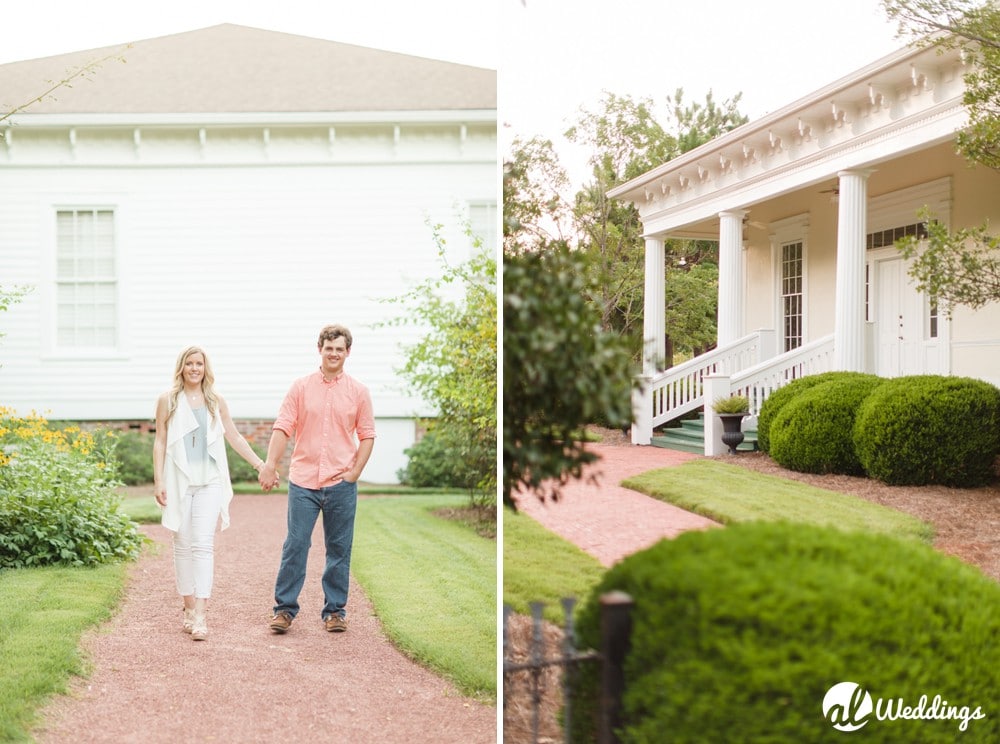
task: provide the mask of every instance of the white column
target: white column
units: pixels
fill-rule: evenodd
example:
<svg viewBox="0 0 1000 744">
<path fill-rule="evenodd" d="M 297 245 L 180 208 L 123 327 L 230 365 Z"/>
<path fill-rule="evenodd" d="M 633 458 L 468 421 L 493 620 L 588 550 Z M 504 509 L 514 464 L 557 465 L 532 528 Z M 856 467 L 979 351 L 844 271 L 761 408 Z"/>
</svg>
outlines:
<svg viewBox="0 0 1000 744">
<path fill-rule="evenodd" d="M 742 323 L 743 309 L 743 268 L 742 261 L 743 229 L 743 218 L 747 212 L 738 210 L 720 212 L 718 308 L 717 343 L 720 347 L 737 340 L 743 335 Z"/>
<path fill-rule="evenodd" d="M 633 419 L 631 429 L 631 442 L 635 445 L 647 445 L 651 444 L 653 429 L 653 402 L 651 392 L 651 377 L 647 375 L 642 375 L 637 378 L 637 385 L 632 392 L 632 407 Z"/>
<path fill-rule="evenodd" d="M 850 170 L 838 172 L 839 180 L 837 254 L 836 272 L 834 369 L 848 371 L 865 371 L 865 275 L 865 249 L 867 190 L 867 180 L 872 170 Z"/>
<path fill-rule="evenodd" d="M 665 328 L 665 254 L 664 241 L 659 238 L 646 236 L 645 241 L 644 329 L 643 371 L 645 376 L 650 376 L 663 369 L 665 352 L 664 346 Z"/>
</svg>

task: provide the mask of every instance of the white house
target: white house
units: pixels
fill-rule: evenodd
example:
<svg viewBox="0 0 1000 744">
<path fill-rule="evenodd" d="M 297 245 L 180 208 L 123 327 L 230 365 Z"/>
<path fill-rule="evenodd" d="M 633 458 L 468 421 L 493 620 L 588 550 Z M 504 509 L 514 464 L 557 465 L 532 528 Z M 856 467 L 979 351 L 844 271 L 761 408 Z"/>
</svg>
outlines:
<svg viewBox="0 0 1000 744">
<path fill-rule="evenodd" d="M 654 428 L 719 397 L 741 392 L 750 398 L 753 414 L 771 390 L 798 376 L 831 369 L 865 371 L 885 376 L 928 373 L 970 376 L 1000 384 L 1000 307 L 993 305 L 975 312 L 958 306 L 950 319 L 940 304 L 916 290 L 893 240 L 905 234 L 923 234 L 917 210 L 928 205 L 936 219 L 956 228 L 1000 220 L 1000 174 L 986 167 L 973 167 L 954 151 L 955 134 L 968 122 L 962 103 L 966 66 L 960 53 L 906 47 L 758 120 L 742 126 L 613 190 L 610 195 L 636 204 L 644 227 L 646 264 L 645 303 L 646 366 L 636 408 L 633 442 L 648 445 Z M 664 339 L 664 239 L 694 237 L 719 241 L 718 347 L 714 352 L 662 372 L 662 353 L 654 339 Z M 707 416 L 706 453 L 715 455 L 722 446 L 713 432 L 717 418 Z"/>
<path fill-rule="evenodd" d="M 371 389 L 379 437 L 364 479 L 392 483 L 415 436 L 415 417 L 432 413 L 394 373 L 405 359 L 400 347 L 419 339 L 420 328 L 380 326 L 406 310 L 390 301 L 442 269 L 431 225 L 441 224 L 450 261 L 465 260 L 473 250 L 466 224 L 489 245 L 495 245 L 498 201 L 496 71 L 228 24 L 115 47 L 0 65 L 0 116 L 32 103 L 0 123 L 0 287 L 32 286 L 26 298 L 0 317 L 0 405 L 57 419 L 113 421 L 148 427 L 157 395 L 169 387 L 177 352 L 191 343 L 205 346 L 234 417 L 265 447 L 270 424 L 292 380 L 317 368 L 316 340 L 321 327 L 334 321 L 350 327 L 356 340 L 346 369 Z M 89 73 L 37 100 L 52 84 L 101 59 Z"/>
</svg>

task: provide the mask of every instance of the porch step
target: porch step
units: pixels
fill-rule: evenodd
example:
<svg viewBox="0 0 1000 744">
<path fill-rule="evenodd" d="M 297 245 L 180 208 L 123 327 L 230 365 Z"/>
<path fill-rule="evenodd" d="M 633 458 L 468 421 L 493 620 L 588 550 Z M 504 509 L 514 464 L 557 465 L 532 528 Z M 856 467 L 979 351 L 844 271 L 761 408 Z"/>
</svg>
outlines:
<svg viewBox="0 0 1000 744">
<path fill-rule="evenodd" d="M 655 432 L 651 440 L 652 446 L 697 454 L 704 454 L 704 424 L 703 413 L 696 419 L 684 419 L 679 422 L 680 426 L 663 428 Z M 758 451 L 757 434 L 756 430 L 744 428 L 744 441 L 737 447 L 737 451 Z"/>
</svg>

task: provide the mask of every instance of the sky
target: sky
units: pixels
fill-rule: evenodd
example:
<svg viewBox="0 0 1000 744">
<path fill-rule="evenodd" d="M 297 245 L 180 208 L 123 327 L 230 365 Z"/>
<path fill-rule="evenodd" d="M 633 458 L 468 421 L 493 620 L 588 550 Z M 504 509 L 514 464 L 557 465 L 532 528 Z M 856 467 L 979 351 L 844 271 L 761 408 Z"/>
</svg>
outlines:
<svg viewBox="0 0 1000 744">
<path fill-rule="evenodd" d="M 502 153 L 507 154 L 513 136 L 550 138 L 575 184 L 586 176 L 585 154 L 560 137 L 582 108 L 595 111 L 604 91 L 663 102 L 678 88 L 683 88 L 685 102 L 703 102 L 709 90 L 718 104 L 742 92 L 738 109 L 753 120 L 778 109 L 904 46 L 876 0 L 499 0 L 502 38 L 499 84 Z"/>
<path fill-rule="evenodd" d="M 500 151 L 506 155 L 513 135 L 550 137 L 575 181 L 586 177 L 585 154 L 560 136 L 582 108 L 595 109 L 604 91 L 663 102 L 680 86 L 687 102 L 702 101 L 710 89 L 719 103 L 742 91 L 739 109 L 754 120 L 903 46 L 876 0 L 525 0 L 280 0 L 177 0 L 152 6 L 133 0 L 90 0 L 60 3 L 56 17 L 49 2 L 22 3 L 0 23 L 0 63 L 121 44 L 229 22 L 499 70 Z"/>
<path fill-rule="evenodd" d="M 233 0 L 174 0 L 152 4 L 134 0 L 81 0 L 56 4 L 35 0 L 5 11 L 0 28 L 0 64 L 126 43 L 228 23 L 301 35 L 481 67 L 496 69 L 499 61 L 500 36 L 483 30 L 497 27 L 500 0 Z"/>
</svg>

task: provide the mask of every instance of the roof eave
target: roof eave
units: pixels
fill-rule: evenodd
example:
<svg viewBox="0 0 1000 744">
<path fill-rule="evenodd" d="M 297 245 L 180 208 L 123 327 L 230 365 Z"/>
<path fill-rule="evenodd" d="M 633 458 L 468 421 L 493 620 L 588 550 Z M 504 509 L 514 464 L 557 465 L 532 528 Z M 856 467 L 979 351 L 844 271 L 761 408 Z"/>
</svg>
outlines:
<svg viewBox="0 0 1000 744">
<path fill-rule="evenodd" d="M 733 146 L 742 141 L 761 136 L 782 123 L 795 118 L 799 113 L 825 103 L 837 97 L 838 93 L 867 82 L 913 58 L 927 53 L 927 46 L 908 45 L 818 90 L 756 120 L 747 123 L 719 137 L 622 184 L 608 191 L 608 197 L 629 200 L 630 195 L 641 195 L 645 187 L 667 174 L 696 165 L 700 161 L 708 159 L 719 151 Z"/>
<path fill-rule="evenodd" d="M 347 124 L 436 124 L 459 123 L 491 123 L 497 120 L 497 109 L 449 109 L 443 110 L 344 111 L 340 112 L 204 112 L 182 113 L 87 113 L 65 114 L 17 114 L 4 121 L 0 126 L 19 126 L 35 128 L 96 127 L 126 127 L 255 126 L 333 126 Z"/>
</svg>

